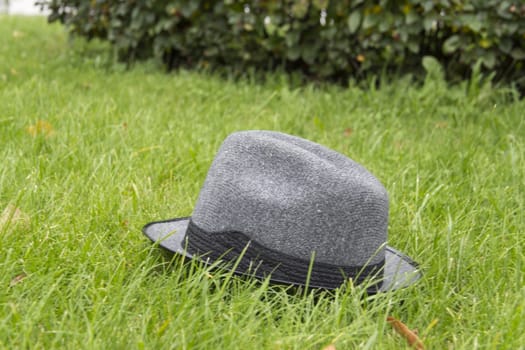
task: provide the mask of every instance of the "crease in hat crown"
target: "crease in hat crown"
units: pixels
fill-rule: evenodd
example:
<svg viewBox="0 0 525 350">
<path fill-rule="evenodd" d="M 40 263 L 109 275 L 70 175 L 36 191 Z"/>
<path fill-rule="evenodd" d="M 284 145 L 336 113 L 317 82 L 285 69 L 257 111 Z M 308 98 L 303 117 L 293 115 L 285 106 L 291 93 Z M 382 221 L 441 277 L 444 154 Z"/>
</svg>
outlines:
<svg viewBox="0 0 525 350">
<path fill-rule="evenodd" d="M 382 184 L 366 169 L 346 156 L 318 144 L 290 135 L 268 131 L 244 131 L 231 134 L 222 144 L 211 166 L 196 203 L 192 217 L 193 223 L 211 234 L 225 232 L 240 232 L 265 247 L 296 258 L 308 260 L 315 251 L 315 261 L 342 266 L 360 266 L 379 263 L 384 259 L 388 220 L 388 195 Z"/>
</svg>

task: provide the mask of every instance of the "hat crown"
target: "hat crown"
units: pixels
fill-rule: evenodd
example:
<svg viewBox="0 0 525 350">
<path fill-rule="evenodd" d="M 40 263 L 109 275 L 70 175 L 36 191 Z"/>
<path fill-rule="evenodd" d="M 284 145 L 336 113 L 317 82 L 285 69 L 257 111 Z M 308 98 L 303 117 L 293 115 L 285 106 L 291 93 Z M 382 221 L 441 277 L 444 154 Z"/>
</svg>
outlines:
<svg viewBox="0 0 525 350">
<path fill-rule="evenodd" d="M 388 195 L 382 184 L 362 166 L 345 156 L 313 142 L 289 135 L 268 131 L 245 131 L 232 134 L 223 142 L 210 168 L 193 213 L 192 220 L 200 228 L 211 233 L 242 232 L 250 239 L 265 247 L 299 259 L 310 260 L 313 251 L 318 262 L 344 266 L 359 266 L 378 263 L 384 259 L 384 247 L 387 237 L 388 213 Z"/>
</svg>

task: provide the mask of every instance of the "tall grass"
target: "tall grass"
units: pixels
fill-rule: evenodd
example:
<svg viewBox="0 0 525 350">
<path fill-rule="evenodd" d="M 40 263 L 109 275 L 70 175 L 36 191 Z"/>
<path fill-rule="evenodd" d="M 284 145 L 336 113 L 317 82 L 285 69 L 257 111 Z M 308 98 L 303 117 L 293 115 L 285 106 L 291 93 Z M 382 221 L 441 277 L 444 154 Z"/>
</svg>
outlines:
<svg viewBox="0 0 525 350">
<path fill-rule="evenodd" d="M 103 45 L 69 42 L 61 27 L 47 25 L 43 19 L 0 17 L 0 211 L 5 211 L 0 222 L 0 348 L 94 348 L 319 349 L 333 342 L 338 349 L 357 348 L 380 349 L 403 348 L 406 344 L 386 323 L 386 315 L 393 315 L 418 330 L 428 348 L 478 349 L 518 349 L 525 345 L 525 292 L 524 281 L 525 105 L 510 89 L 496 89 L 478 79 L 451 87 L 445 84 L 435 66 L 423 85 L 412 85 L 408 79 L 398 79 L 380 87 L 293 87 L 279 74 L 262 84 L 250 80 L 232 81 L 211 75 L 182 71 L 167 75 L 150 61 L 127 70 L 112 62 Z M 420 262 L 425 277 L 409 289 L 368 297 L 361 288 L 348 286 L 334 292 L 310 293 L 233 276 L 164 254 L 141 235 L 140 229 L 147 221 L 190 215 L 204 177 L 218 146 L 230 132 L 248 129 L 277 130 L 305 137 L 344 153 L 369 168 L 384 183 L 391 197 L 389 243 Z"/>
</svg>

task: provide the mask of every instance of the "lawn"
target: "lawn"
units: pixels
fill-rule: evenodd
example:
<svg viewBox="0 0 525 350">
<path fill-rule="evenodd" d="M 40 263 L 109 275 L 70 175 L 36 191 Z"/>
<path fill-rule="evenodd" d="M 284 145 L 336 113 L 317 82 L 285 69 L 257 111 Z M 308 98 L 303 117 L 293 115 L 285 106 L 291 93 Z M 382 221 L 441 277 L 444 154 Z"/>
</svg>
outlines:
<svg viewBox="0 0 525 350">
<path fill-rule="evenodd" d="M 385 320 L 392 315 L 418 331 L 428 349 L 517 349 L 525 345 L 525 118 L 525 103 L 509 88 L 494 88 L 478 79 L 448 87 L 435 68 L 422 85 L 411 84 L 408 79 L 399 79 L 376 88 L 347 87 L 294 87 L 279 73 L 259 84 L 249 77 L 236 81 L 209 74 L 183 71 L 166 74 L 152 61 L 128 69 L 111 61 L 103 44 L 69 41 L 62 27 L 47 24 L 43 18 L 0 17 L 0 217 L 0 348 L 203 349 L 321 349 L 332 342 L 339 349 L 405 349 L 406 343 Z M 343 153 L 366 166 L 383 182 L 390 195 L 389 243 L 420 262 L 425 278 L 407 289 L 366 298 L 363 288 L 348 286 L 334 292 L 309 292 L 236 277 L 164 254 L 141 234 L 141 227 L 148 221 L 190 215 L 201 185 L 218 146 L 230 132 L 249 129 L 277 130 L 311 139 Z"/>
</svg>

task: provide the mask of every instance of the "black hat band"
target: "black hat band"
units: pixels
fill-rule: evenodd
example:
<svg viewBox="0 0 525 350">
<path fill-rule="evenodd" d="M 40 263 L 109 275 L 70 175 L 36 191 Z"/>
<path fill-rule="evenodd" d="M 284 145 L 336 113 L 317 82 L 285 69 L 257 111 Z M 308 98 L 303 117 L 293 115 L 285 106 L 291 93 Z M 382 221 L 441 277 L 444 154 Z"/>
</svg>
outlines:
<svg viewBox="0 0 525 350">
<path fill-rule="evenodd" d="M 267 248 L 252 240 L 243 233 L 235 231 L 219 232 L 208 232 L 202 229 L 190 220 L 185 237 L 187 244 L 186 248 L 189 253 L 199 255 L 204 261 L 208 258 L 212 261 L 223 260 L 234 264 L 242 254 L 236 272 L 249 274 L 251 273 L 258 277 L 264 277 L 271 274 L 273 280 L 279 280 L 294 284 L 304 285 L 308 277 L 311 261 L 298 258 Z M 340 266 L 314 261 L 310 274 L 309 285 L 313 287 L 336 288 L 350 278 L 358 285 L 370 277 L 381 277 L 385 261 L 383 258 L 379 263 L 362 266 Z M 369 292 L 373 292 L 380 288 L 382 283 L 380 279 L 369 288 Z"/>
</svg>

